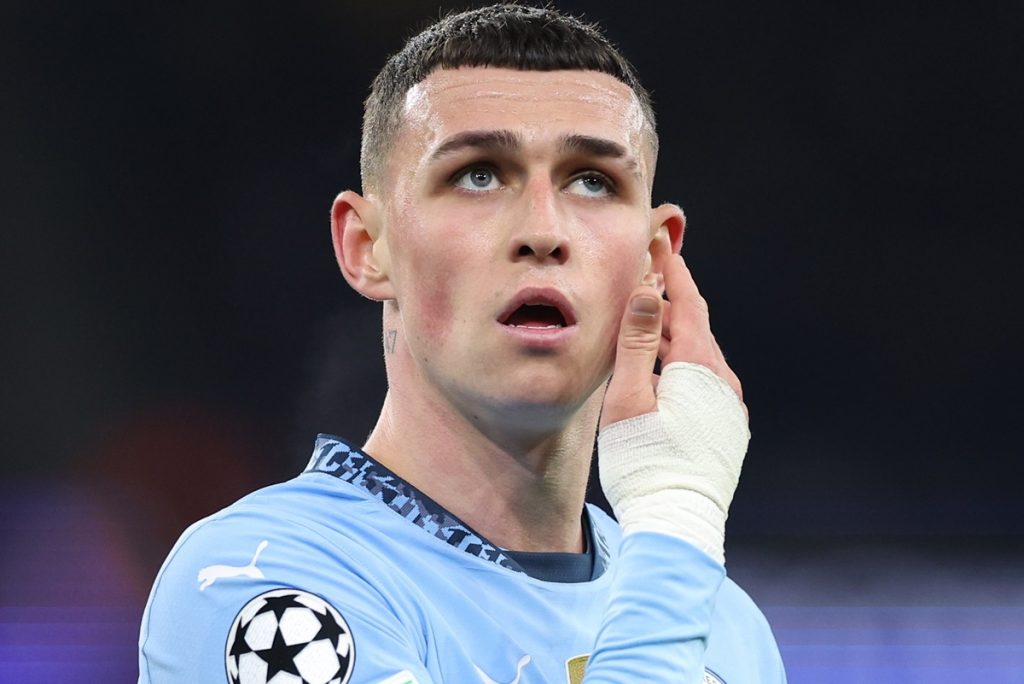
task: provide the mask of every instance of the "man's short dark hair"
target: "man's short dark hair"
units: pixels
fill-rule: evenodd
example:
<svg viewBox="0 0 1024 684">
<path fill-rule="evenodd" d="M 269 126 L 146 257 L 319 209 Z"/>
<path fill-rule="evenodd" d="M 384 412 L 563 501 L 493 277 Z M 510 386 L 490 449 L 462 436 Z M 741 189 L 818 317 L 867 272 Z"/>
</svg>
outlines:
<svg viewBox="0 0 1024 684">
<path fill-rule="evenodd" d="M 364 191 L 378 189 L 383 181 L 386 161 L 399 130 L 406 93 L 436 69 L 485 66 L 533 71 L 590 70 L 609 74 L 629 86 L 637 96 L 650 128 L 649 136 L 653 154 L 657 153 L 655 119 L 649 95 L 640 83 L 632 66 L 608 40 L 598 27 L 552 9 L 515 4 L 498 4 L 447 16 L 411 38 L 399 52 L 391 56 L 372 84 L 370 94 L 365 102 L 361 152 L 361 172 Z"/>
</svg>

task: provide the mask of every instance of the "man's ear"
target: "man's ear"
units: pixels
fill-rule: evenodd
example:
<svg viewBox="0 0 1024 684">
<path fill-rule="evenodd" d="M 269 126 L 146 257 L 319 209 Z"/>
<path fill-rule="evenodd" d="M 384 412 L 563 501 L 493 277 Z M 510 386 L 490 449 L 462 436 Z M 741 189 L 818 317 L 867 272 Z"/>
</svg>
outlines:
<svg viewBox="0 0 1024 684">
<path fill-rule="evenodd" d="M 665 203 L 652 210 L 651 217 L 651 232 L 652 238 L 649 246 L 650 272 L 657 274 L 663 273 L 665 259 L 680 252 L 685 231 L 686 219 L 682 210 L 679 206 Z"/>
<path fill-rule="evenodd" d="M 371 299 L 379 301 L 394 299 L 394 292 L 389 277 L 390 257 L 385 236 L 382 235 L 378 209 L 373 202 L 352 191 L 343 191 L 334 201 L 331 213 L 332 238 L 336 260 L 345 279 L 354 290 Z"/>
</svg>

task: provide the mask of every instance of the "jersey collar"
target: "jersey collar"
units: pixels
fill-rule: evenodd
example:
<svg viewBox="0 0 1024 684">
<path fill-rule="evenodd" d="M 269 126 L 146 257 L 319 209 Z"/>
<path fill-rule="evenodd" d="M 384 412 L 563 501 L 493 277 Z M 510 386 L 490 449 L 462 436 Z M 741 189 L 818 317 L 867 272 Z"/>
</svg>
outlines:
<svg viewBox="0 0 1024 684">
<path fill-rule="evenodd" d="M 529 574 L 510 552 L 492 543 L 439 504 L 355 446 L 338 437 L 327 434 L 319 434 L 311 458 L 304 471 L 329 474 L 364 490 L 393 511 L 437 538 L 462 551 L 515 572 Z M 588 546 L 594 555 L 593 571 L 590 579 L 595 579 L 603 573 L 608 563 L 608 545 L 584 509 L 585 526 L 589 532 Z"/>
</svg>

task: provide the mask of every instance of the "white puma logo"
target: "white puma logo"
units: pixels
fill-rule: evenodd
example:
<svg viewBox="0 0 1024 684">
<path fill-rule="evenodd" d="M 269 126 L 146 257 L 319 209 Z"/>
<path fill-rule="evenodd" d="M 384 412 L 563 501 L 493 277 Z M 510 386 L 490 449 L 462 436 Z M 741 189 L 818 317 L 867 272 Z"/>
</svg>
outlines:
<svg viewBox="0 0 1024 684">
<path fill-rule="evenodd" d="M 523 668 L 530 662 L 531 658 L 529 655 L 525 655 L 518 661 L 516 678 L 509 684 L 519 684 L 520 679 Z M 476 672 L 484 684 L 500 684 L 494 680 L 493 680 L 478 667 L 474 665 Z"/>
<path fill-rule="evenodd" d="M 201 583 L 199 589 L 203 591 L 217 580 L 238 577 L 246 577 L 260 579 L 264 578 L 262 571 L 255 566 L 262 551 L 268 546 L 268 540 L 263 540 L 259 544 L 255 553 L 249 564 L 244 566 L 235 566 L 219 564 L 205 567 L 200 570 L 197 578 Z"/>
</svg>

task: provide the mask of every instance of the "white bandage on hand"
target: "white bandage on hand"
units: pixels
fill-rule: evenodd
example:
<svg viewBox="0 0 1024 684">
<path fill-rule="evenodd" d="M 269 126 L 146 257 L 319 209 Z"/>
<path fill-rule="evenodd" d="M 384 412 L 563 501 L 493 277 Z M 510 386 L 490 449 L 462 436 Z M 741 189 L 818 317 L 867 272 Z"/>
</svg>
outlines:
<svg viewBox="0 0 1024 684">
<path fill-rule="evenodd" d="M 673 362 L 663 368 L 657 389 L 658 411 L 613 423 L 600 432 L 598 443 L 600 481 L 625 535 L 641 531 L 659 532 L 684 539 L 724 564 L 724 533 L 726 517 L 739 477 L 750 436 L 747 420 L 738 396 L 726 382 L 705 366 L 686 362 Z"/>
</svg>

